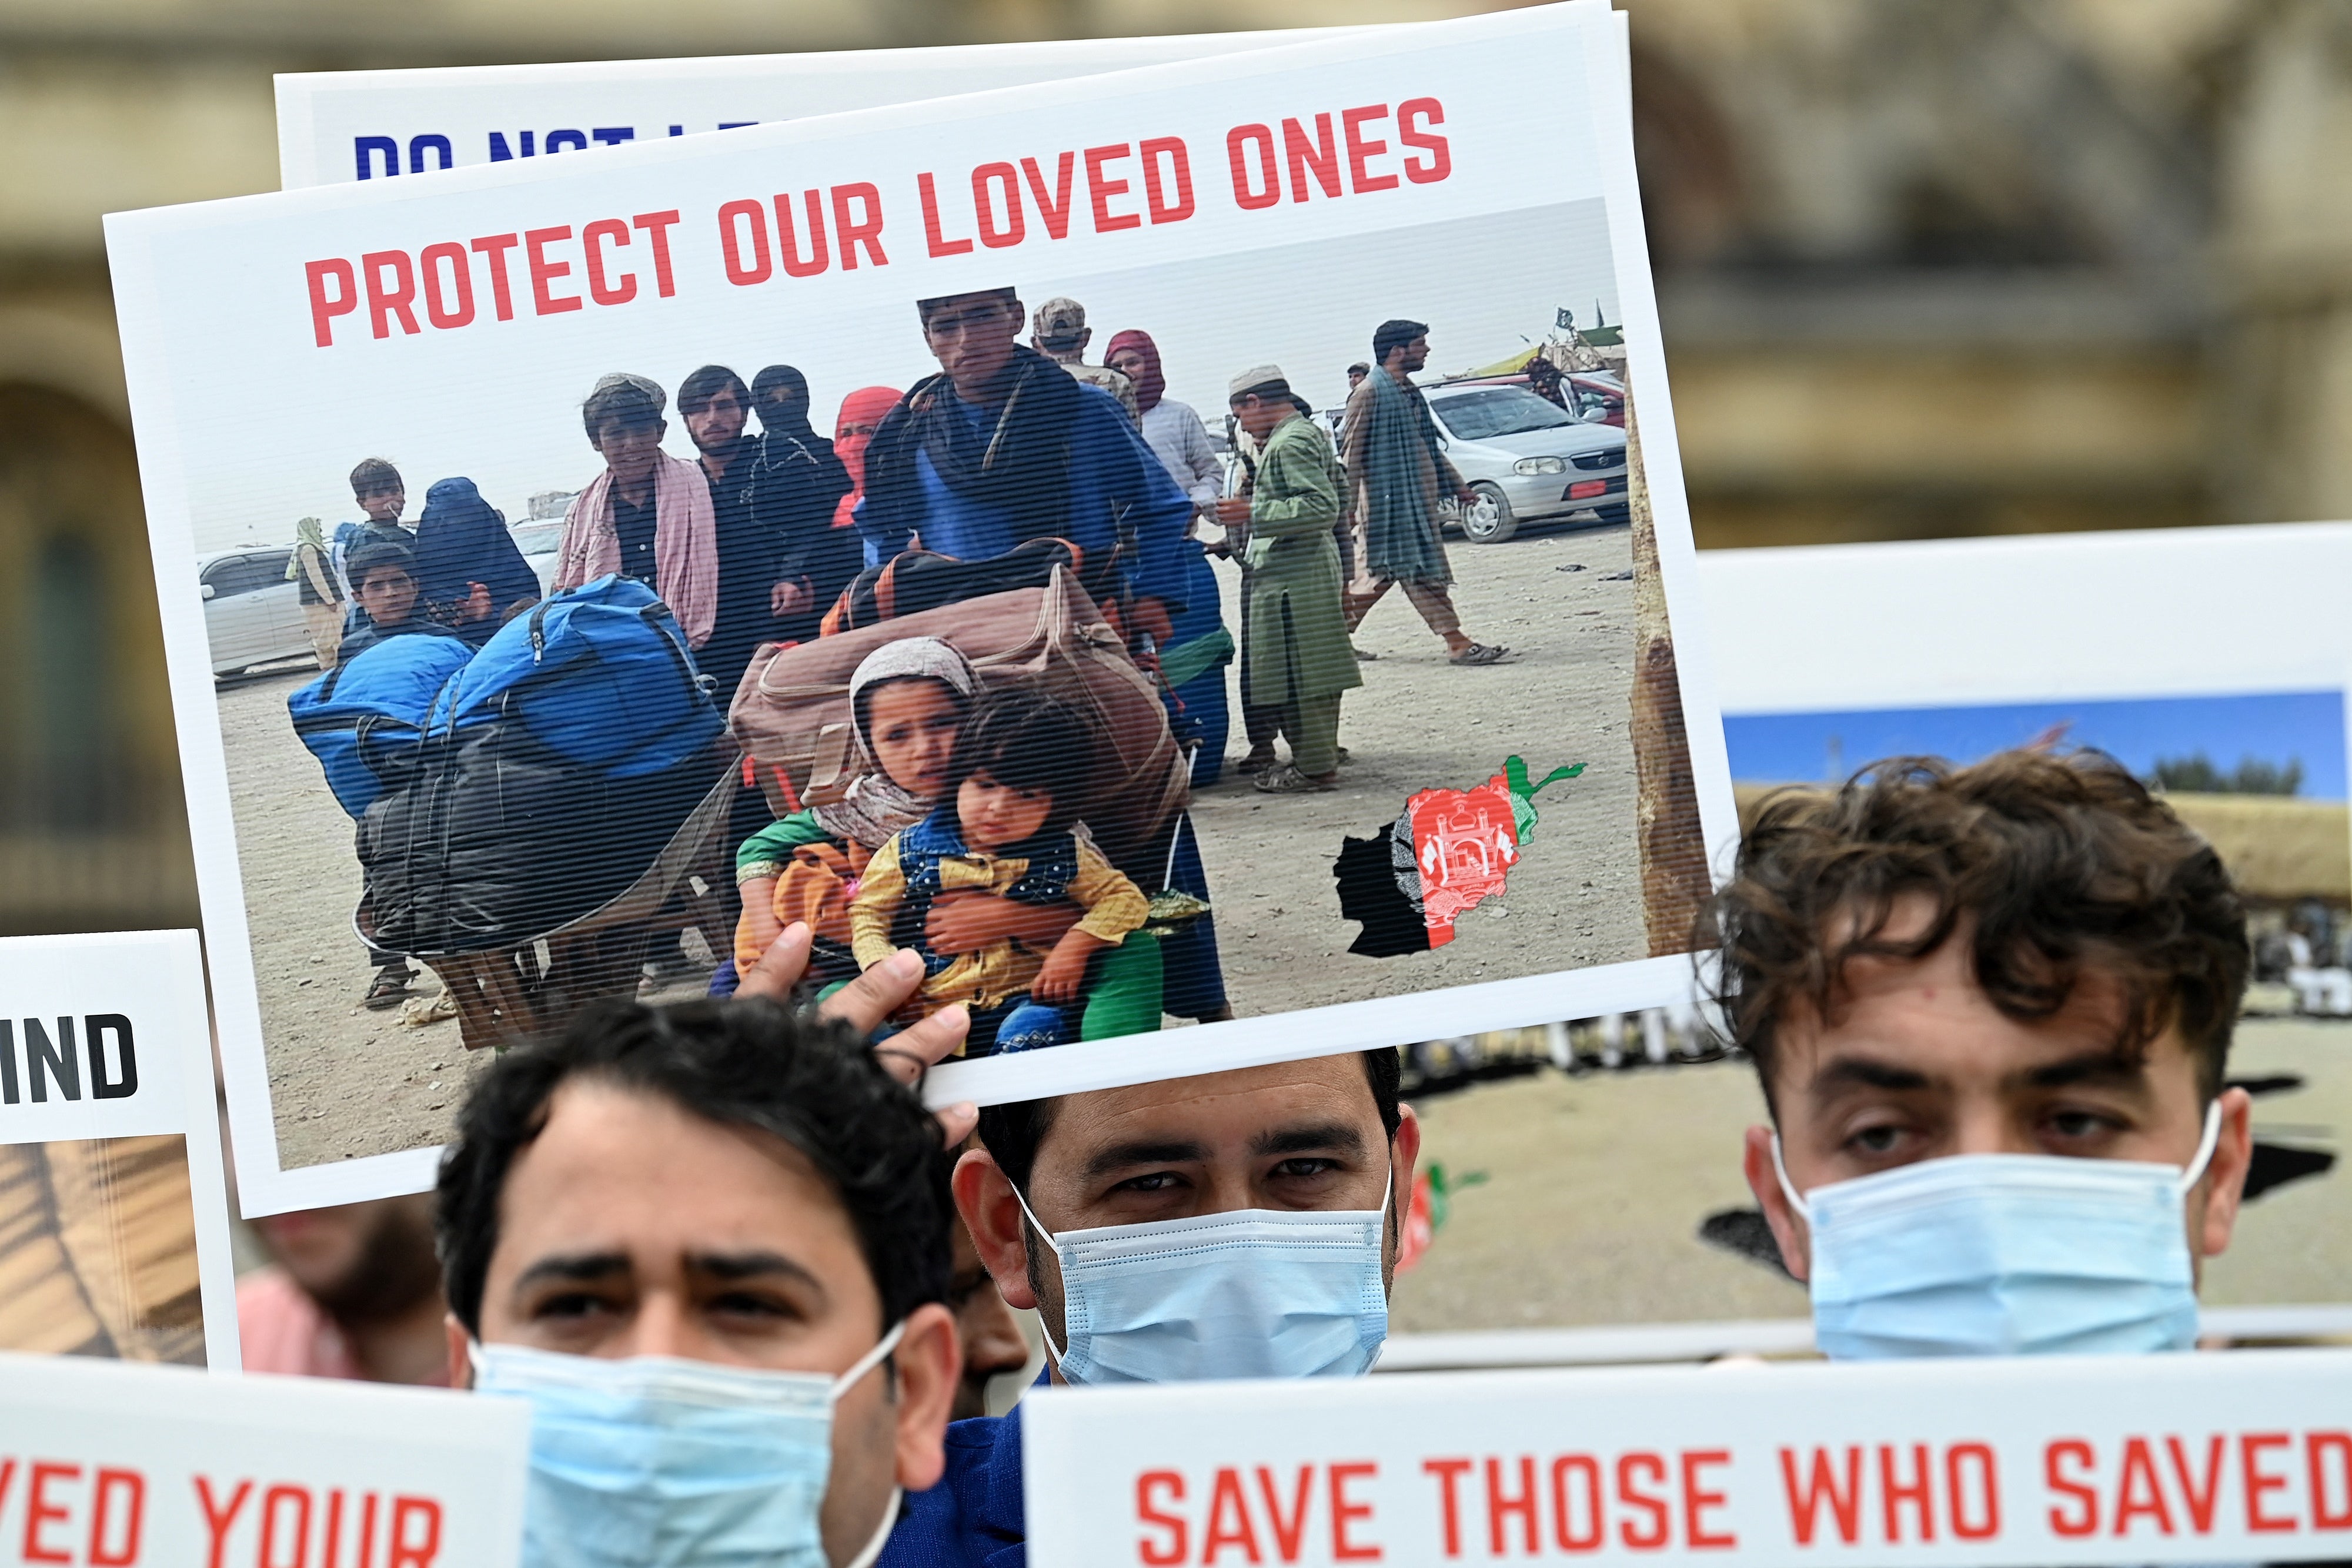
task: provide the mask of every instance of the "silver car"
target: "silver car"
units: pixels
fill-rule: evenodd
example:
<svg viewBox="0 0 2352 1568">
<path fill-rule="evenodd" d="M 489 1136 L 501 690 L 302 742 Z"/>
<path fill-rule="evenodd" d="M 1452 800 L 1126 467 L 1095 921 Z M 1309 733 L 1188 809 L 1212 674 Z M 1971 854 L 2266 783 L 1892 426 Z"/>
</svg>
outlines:
<svg viewBox="0 0 2352 1568">
<path fill-rule="evenodd" d="M 1427 400 L 1454 465 L 1477 495 L 1473 502 L 1459 508 L 1455 519 L 1472 543 L 1497 543 L 1508 538 L 1525 523 L 1591 512 L 1601 523 L 1623 522 L 1629 516 L 1625 432 L 1610 424 L 1583 421 L 1520 385 L 1467 382 L 1428 388 Z"/>
<path fill-rule="evenodd" d="M 289 547 L 249 546 L 200 556 L 197 568 L 214 674 L 235 674 L 257 664 L 315 655 L 299 604 L 298 585 L 285 576 L 291 553 Z"/>
</svg>

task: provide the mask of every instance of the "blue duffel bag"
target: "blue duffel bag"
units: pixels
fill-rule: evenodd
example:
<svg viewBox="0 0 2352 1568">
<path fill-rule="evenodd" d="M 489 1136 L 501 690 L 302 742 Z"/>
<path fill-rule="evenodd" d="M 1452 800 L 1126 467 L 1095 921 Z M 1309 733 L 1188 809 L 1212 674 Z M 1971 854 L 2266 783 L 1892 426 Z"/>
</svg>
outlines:
<svg viewBox="0 0 2352 1568">
<path fill-rule="evenodd" d="M 473 727 L 495 722 L 516 723 L 554 757 L 605 779 L 627 779 L 664 772 L 702 751 L 724 730 L 725 719 L 695 668 L 690 650 L 673 614 L 646 584 L 634 579 L 611 574 L 575 589 L 551 595 L 499 630 L 440 693 L 426 723 L 431 734 L 457 737 Z"/>
<path fill-rule="evenodd" d="M 288 704 L 295 731 L 323 768 L 330 787 L 343 810 L 356 820 L 388 788 L 395 787 L 412 761 L 436 696 L 473 656 L 473 648 L 458 638 L 425 634 L 390 636 L 290 695 Z"/>
</svg>

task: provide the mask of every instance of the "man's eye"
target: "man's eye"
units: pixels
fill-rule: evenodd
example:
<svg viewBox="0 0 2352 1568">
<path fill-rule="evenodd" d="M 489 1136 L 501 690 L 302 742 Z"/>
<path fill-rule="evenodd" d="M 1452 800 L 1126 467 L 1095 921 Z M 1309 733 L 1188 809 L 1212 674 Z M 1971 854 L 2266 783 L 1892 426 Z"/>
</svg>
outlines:
<svg viewBox="0 0 2352 1568">
<path fill-rule="evenodd" d="M 1132 1177 L 1119 1183 L 1113 1190 L 1122 1192 L 1145 1193 L 1157 1193 L 1171 1190 L 1181 1184 L 1182 1178 L 1175 1172 L 1162 1171 Z"/>
<path fill-rule="evenodd" d="M 1902 1129 L 1890 1124 L 1861 1128 L 1851 1136 L 1850 1145 L 1859 1152 L 1874 1155 L 1883 1155 L 1894 1153 L 1898 1148 Z"/>
<path fill-rule="evenodd" d="M 588 1292 L 576 1291 L 558 1293 L 543 1298 L 534 1305 L 530 1315 L 537 1320 L 579 1320 L 613 1309 L 614 1305 L 605 1298 Z"/>
<path fill-rule="evenodd" d="M 710 1298 L 706 1305 L 710 1312 L 732 1316 L 782 1320 L 797 1316 L 788 1303 L 763 1292 L 740 1291 L 720 1293 Z"/>
<path fill-rule="evenodd" d="M 1331 1174 L 1340 1169 L 1339 1162 L 1331 1158 L 1301 1156 L 1284 1160 L 1274 1166 L 1269 1174 L 1275 1177 L 1297 1179 Z"/>
<path fill-rule="evenodd" d="M 2080 1140 L 2097 1136 L 2114 1129 L 2115 1124 L 2110 1118 L 2087 1110 L 2064 1109 L 2053 1112 L 2048 1118 L 2048 1125 L 2059 1137 L 2070 1140 Z"/>
</svg>

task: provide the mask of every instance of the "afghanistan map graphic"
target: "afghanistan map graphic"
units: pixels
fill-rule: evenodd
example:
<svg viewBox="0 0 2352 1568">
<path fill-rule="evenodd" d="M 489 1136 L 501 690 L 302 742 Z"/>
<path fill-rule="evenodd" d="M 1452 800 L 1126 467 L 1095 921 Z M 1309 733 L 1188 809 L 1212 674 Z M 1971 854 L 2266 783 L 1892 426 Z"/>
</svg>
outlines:
<svg viewBox="0 0 2352 1568">
<path fill-rule="evenodd" d="M 1455 921 L 1489 897 L 1499 897 L 1539 818 L 1533 798 L 1551 784 L 1581 775 L 1584 763 L 1560 767 L 1533 783 L 1523 758 L 1512 755 L 1495 776 L 1467 789 L 1431 789 L 1414 793 L 1399 817 L 1367 839 L 1346 838 L 1334 867 L 1342 918 L 1360 922 L 1361 931 L 1348 951 L 1368 957 L 1432 950 L 1454 940 Z"/>
</svg>

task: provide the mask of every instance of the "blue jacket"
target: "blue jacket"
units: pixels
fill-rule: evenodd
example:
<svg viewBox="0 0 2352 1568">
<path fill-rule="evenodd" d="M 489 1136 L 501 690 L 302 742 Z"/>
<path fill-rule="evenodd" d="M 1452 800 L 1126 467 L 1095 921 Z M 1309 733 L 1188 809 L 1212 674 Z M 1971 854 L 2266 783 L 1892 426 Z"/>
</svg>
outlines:
<svg viewBox="0 0 2352 1568">
<path fill-rule="evenodd" d="M 1117 401 L 1097 387 L 1079 385 L 1078 415 L 1070 432 L 1070 486 L 1065 530 L 1092 563 L 1108 559 L 1118 542 L 1121 521 L 1133 532 L 1139 559 L 1127 570 L 1135 594 L 1164 601 L 1173 616 L 1189 600 L 1185 551 L 1198 552 L 1184 538 L 1193 507 L 1142 439 Z M 1000 510 L 961 497 L 939 477 L 927 455 L 918 455 L 916 467 L 924 502 L 919 540 L 925 549 L 968 560 L 992 559 L 1021 542 Z M 884 538 L 869 525 L 868 506 L 862 500 L 856 515 L 869 566 L 879 564 L 907 547 L 907 535 Z M 993 412 L 950 397 L 945 402 L 978 428 L 995 419 Z"/>
<path fill-rule="evenodd" d="M 1022 1469 L 1021 1411 L 1017 1406 L 1005 1416 L 975 1418 L 950 1424 L 945 1437 L 946 1470 L 937 1486 L 908 1496 L 899 1520 L 875 1568 L 1025 1568 L 1025 1531 Z"/>
</svg>

